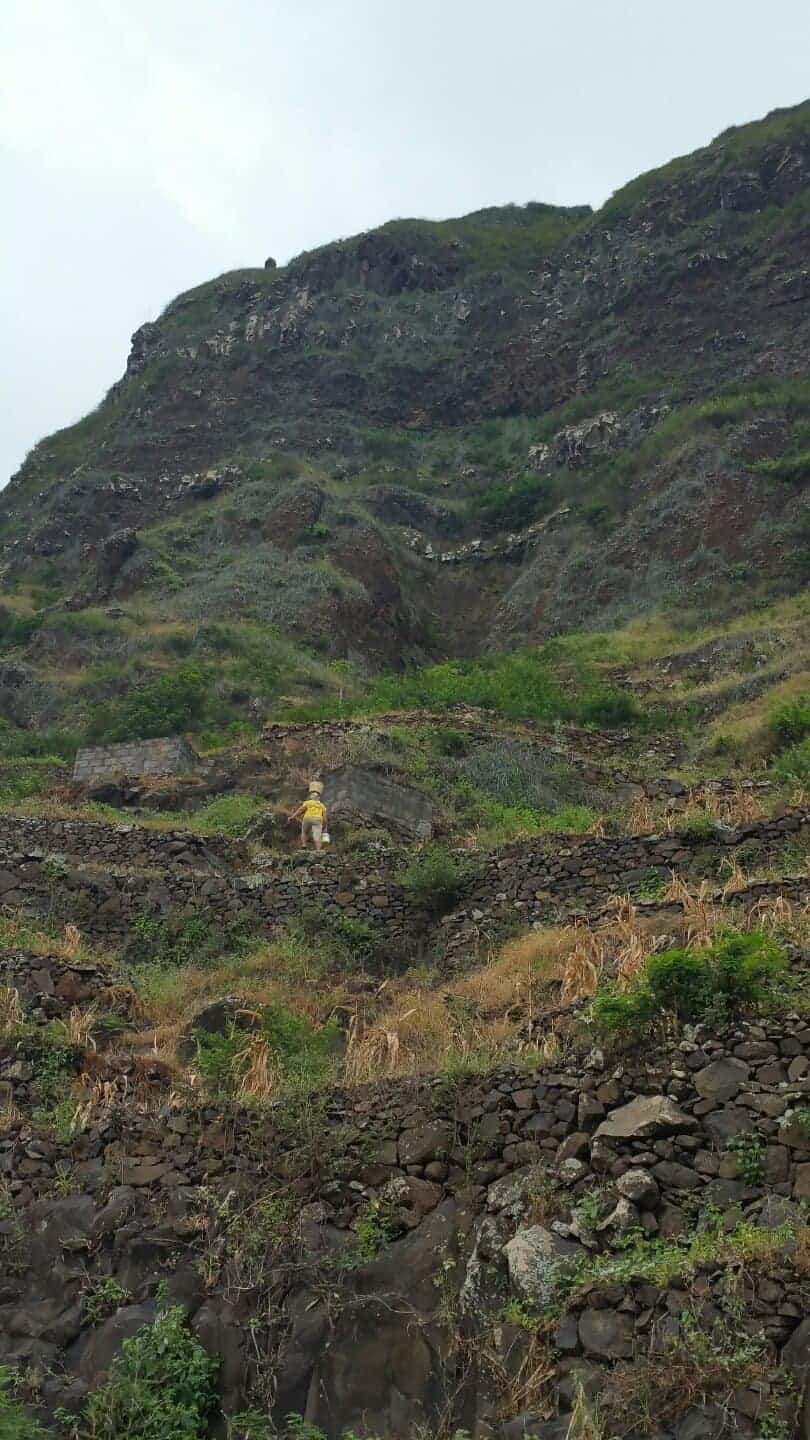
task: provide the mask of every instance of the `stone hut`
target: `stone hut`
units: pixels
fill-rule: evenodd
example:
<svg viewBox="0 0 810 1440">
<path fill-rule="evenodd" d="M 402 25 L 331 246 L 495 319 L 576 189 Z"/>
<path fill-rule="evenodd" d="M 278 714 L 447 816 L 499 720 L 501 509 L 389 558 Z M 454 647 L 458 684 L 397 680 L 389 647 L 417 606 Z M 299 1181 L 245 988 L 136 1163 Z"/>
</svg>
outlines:
<svg viewBox="0 0 810 1440">
<path fill-rule="evenodd" d="M 169 736 L 153 739 L 128 741 L 112 745 L 83 748 L 78 751 L 73 768 L 73 782 L 89 784 L 116 776 L 148 776 L 185 775 L 193 772 L 199 764 L 199 758 L 184 736 Z"/>
</svg>

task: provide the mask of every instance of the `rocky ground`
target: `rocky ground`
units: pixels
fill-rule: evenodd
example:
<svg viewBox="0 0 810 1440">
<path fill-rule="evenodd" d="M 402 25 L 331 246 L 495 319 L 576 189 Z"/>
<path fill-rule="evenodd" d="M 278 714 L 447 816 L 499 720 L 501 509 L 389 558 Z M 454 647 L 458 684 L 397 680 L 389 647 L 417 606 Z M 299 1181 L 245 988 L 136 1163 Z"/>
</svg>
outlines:
<svg viewBox="0 0 810 1440">
<path fill-rule="evenodd" d="M 278 860 L 257 871 L 247 843 L 137 825 L 7 816 L 3 827 L 0 1082 L 3 1107 L 0 1360 L 21 1372 L 21 1394 L 55 1434 L 91 1434 L 82 1418 L 128 1336 L 144 1336 L 173 1304 L 216 1365 L 216 1405 L 197 1435 L 264 1436 L 293 1412 L 324 1436 L 540 1438 L 598 1434 L 676 1439 L 810 1435 L 803 1387 L 810 1372 L 810 1018 L 807 1007 L 807 811 L 799 808 L 709 834 L 546 839 L 481 858 L 443 914 L 403 889 L 401 854 Z M 281 1077 L 231 1094 L 201 1058 L 200 1043 L 236 1036 L 262 1054 L 255 948 L 234 961 L 231 992 L 205 992 L 166 1040 L 167 989 L 205 972 L 210 935 L 198 928 L 192 950 L 159 955 L 164 991 L 132 943 L 146 944 L 157 917 L 209 916 L 219 954 L 234 923 L 249 924 L 254 944 L 275 945 L 267 965 L 282 968 L 301 906 L 318 908 L 324 928 L 344 918 L 380 941 L 376 951 L 354 952 L 332 1036 L 333 1062 L 319 1085 Z M 594 993 L 666 946 L 714 944 L 728 929 L 773 937 L 787 959 L 777 993 L 695 1024 L 664 1014 L 647 1035 L 604 1035 L 589 1017 Z M 447 1026 L 476 995 L 466 1023 L 479 1026 L 493 1005 L 499 1043 L 449 1059 L 405 1061 L 412 1004 L 442 1006 Z M 531 946 L 528 988 L 502 989 L 514 946 Z M 733 865 L 734 883 L 708 882 L 744 846 L 750 875 Z"/>
</svg>

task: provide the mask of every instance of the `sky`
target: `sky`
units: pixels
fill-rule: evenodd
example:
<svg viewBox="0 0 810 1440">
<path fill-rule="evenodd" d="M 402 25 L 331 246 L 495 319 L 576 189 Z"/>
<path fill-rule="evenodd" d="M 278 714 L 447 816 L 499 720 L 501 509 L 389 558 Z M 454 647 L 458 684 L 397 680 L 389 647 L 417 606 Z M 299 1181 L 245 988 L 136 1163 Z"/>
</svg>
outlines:
<svg viewBox="0 0 810 1440">
<path fill-rule="evenodd" d="M 131 333 L 178 293 L 228 269 L 263 264 L 402 215 L 445 218 L 488 205 L 530 201 L 598 205 L 631 177 L 708 142 L 722 130 L 810 95 L 810 5 L 801 0 L 582 0 L 567 6 L 559 0 L 2 0 L 0 7 L 0 354 L 0 486 L 36 441 L 92 409 L 124 369 Z"/>
</svg>

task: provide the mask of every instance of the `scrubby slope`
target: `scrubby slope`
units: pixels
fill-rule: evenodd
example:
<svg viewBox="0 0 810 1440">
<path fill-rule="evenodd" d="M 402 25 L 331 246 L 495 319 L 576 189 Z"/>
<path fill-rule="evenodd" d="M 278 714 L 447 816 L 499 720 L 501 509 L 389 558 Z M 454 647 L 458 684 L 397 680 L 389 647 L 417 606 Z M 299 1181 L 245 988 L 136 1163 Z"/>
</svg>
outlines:
<svg viewBox="0 0 810 1440">
<path fill-rule="evenodd" d="M 627 186 L 596 215 L 535 205 L 486 211 L 452 222 L 399 221 L 300 257 L 286 267 L 229 274 L 180 297 L 135 336 L 126 374 L 92 416 L 38 445 L 4 494 L 5 586 L 27 605 L 34 579 L 42 596 L 83 606 L 116 596 L 185 623 L 225 614 L 272 626 L 327 653 L 380 668 L 645 612 L 655 605 L 744 608 L 753 596 L 793 591 L 807 580 L 807 388 L 803 377 L 808 340 L 806 255 L 810 107 L 803 105 L 720 137 L 713 145 Z"/>
</svg>

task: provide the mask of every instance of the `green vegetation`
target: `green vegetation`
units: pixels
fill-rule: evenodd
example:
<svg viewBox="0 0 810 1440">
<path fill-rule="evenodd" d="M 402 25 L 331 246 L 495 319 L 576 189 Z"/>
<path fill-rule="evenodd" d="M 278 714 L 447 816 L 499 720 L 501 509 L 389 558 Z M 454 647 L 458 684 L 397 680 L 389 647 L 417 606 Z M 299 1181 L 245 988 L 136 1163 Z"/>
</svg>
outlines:
<svg viewBox="0 0 810 1440">
<path fill-rule="evenodd" d="M 366 1263 L 374 1259 L 381 1249 L 394 1238 L 396 1231 L 393 1206 L 379 1196 L 371 1196 L 359 1213 L 354 1225 L 354 1231 L 356 1239 L 356 1255 L 359 1263 Z"/>
<path fill-rule="evenodd" d="M 379 711 L 416 708 L 443 710 L 459 704 L 475 706 L 513 718 L 551 723 L 558 719 L 603 725 L 626 724 L 638 718 L 638 709 L 630 696 L 582 677 L 586 688 L 570 696 L 563 692 L 550 664 L 541 651 L 519 651 L 511 654 L 487 656 L 472 660 L 449 661 L 399 675 L 381 677 L 371 685 L 366 708 Z"/>
<path fill-rule="evenodd" d="M 215 797 L 195 812 L 193 817 L 184 817 L 187 824 L 190 818 L 195 832 L 205 835 L 225 834 L 235 838 L 240 838 L 246 835 L 255 821 L 266 811 L 266 803 L 254 795 L 241 792 L 234 792 Z"/>
<path fill-rule="evenodd" d="M 46 1431 L 26 1411 L 18 1398 L 20 1387 L 20 1378 L 16 1371 L 4 1364 L 0 1364 L 0 1440 L 46 1440 Z"/>
<path fill-rule="evenodd" d="M 761 460 L 756 463 L 755 469 L 766 477 L 784 481 L 791 484 L 806 484 L 810 477 L 810 449 L 787 453 L 775 458 Z"/>
<path fill-rule="evenodd" d="M 130 926 L 130 938 L 125 951 L 125 960 L 134 968 L 171 969 L 191 965 L 198 967 L 212 964 L 240 952 L 250 943 L 251 933 L 248 921 L 242 918 L 222 922 L 211 912 L 193 909 L 171 911 L 164 915 L 138 914 Z"/>
<path fill-rule="evenodd" d="M 677 1279 L 689 1279 L 705 1264 L 744 1263 L 751 1266 L 781 1257 L 786 1241 L 793 1237 L 793 1227 L 789 1224 L 770 1231 L 750 1222 L 741 1222 L 731 1230 L 724 1230 L 724 1216 L 718 1211 L 709 1209 L 705 1215 L 702 1224 L 681 1243 L 651 1238 L 641 1231 L 629 1231 L 615 1253 L 606 1252 L 584 1257 L 561 1273 L 560 1300 L 569 1299 L 601 1287 L 642 1282 L 665 1286 Z"/>
<path fill-rule="evenodd" d="M 225 1034 L 213 1034 L 203 1031 L 196 1032 L 197 1050 L 196 1065 L 211 1095 L 220 1100 L 230 1098 L 242 1087 L 252 1094 L 265 1090 L 265 1097 L 271 1093 L 276 1082 L 283 1088 L 305 1092 L 319 1087 L 333 1077 L 341 1034 L 334 1020 L 318 1027 L 280 1003 L 262 1007 L 257 1016 L 257 1027 L 249 1032 L 232 1025 Z M 252 1064 L 259 1060 L 262 1084 L 251 1091 L 249 1076 Z M 263 1052 L 257 1055 L 257 1041 Z"/>
<path fill-rule="evenodd" d="M 797 784 L 803 786 L 810 786 L 810 736 L 802 741 L 788 748 L 774 760 L 771 766 L 771 772 L 778 781 L 785 784 Z"/>
<path fill-rule="evenodd" d="M 710 843 L 716 840 L 719 830 L 717 819 L 707 812 L 694 812 L 689 817 L 681 830 L 682 838 L 690 844 Z"/>
<path fill-rule="evenodd" d="M 74 1132 L 76 1104 L 70 1093 L 70 1085 L 76 1075 L 82 1055 L 81 1050 L 66 1039 L 63 1028 L 57 1023 L 50 1026 L 33 1028 L 25 1042 L 26 1052 L 34 1071 L 32 1087 L 36 1103 L 32 1111 L 32 1119 L 36 1125 L 51 1131 L 56 1139 L 66 1143 Z"/>
<path fill-rule="evenodd" d="M 156 1320 L 125 1341 L 111 1365 L 106 1383 L 90 1396 L 77 1431 L 78 1440 L 202 1440 L 208 1433 L 208 1424 L 216 1402 L 215 1379 L 218 1365 L 190 1333 L 181 1308 L 168 1305 L 163 1292 Z"/>
<path fill-rule="evenodd" d="M 810 737 L 810 691 L 774 708 L 769 719 L 770 730 L 775 740 L 780 747 L 792 746 Z"/>
<path fill-rule="evenodd" d="M 107 1318 L 131 1299 L 131 1293 L 113 1277 L 107 1277 L 97 1281 L 86 1290 L 82 1297 L 82 1312 L 89 1323 L 95 1325 Z"/>
<path fill-rule="evenodd" d="M 399 878 L 403 888 L 414 902 L 435 914 L 441 914 L 451 909 L 461 897 L 474 875 L 474 868 L 469 862 L 454 854 L 440 843 L 431 843 L 423 848 L 414 858 Z"/>
<path fill-rule="evenodd" d="M 756 1186 L 762 1183 L 765 1173 L 765 1141 L 760 1134 L 755 1132 L 741 1134 L 730 1139 L 726 1148 L 735 1157 L 738 1174 L 748 1185 Z"/>
<path fill-rule="evenodd" d="M 136 689 L 122 701 L 97 707 L 89 727 L 89 736 L 92 740 L 110 742 L 157 737 L 190 730 L 201 724 L 206 712 L 212 679 L 212 673 L 200 665 L 180 665 L 173 671 Z"/>
<path fill-rule="evenodd" d="M 470 507 L 472 516 L 478 519 L 485 526 L 494 530 L 520 530 L 525 528 L 553 503 L 554 489 L 549 478 L 545 476 L 525 475 L 511 482 L 493 485 L 473 500 Z"/>
<path fill-rule="evenodd" d="M 786 964 L 783 950 L 771 937 L 757 930 L 746 934 L 726 930 L 711 944 L 703 947 L 670 949 L 648 957 L 638 978 L 625 992 L 608 985 L 600 989 L 591 1004 L 590 1013 L 597 1030 L 627 1038 L 639 1034 L 652 1022 L 670 1015 L 683 1022 L 725 1018 L 745 1008 L 756 1008 L 765 999 L 769 986 L 784 972 Z"/>
</svg>

